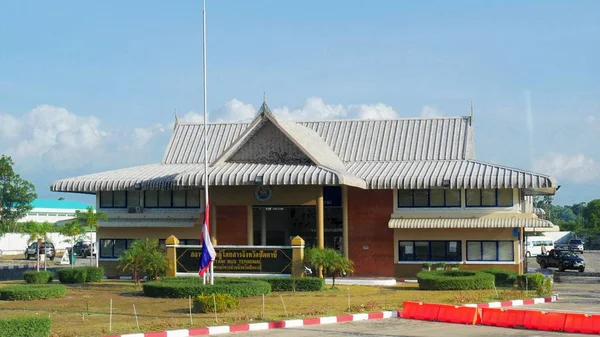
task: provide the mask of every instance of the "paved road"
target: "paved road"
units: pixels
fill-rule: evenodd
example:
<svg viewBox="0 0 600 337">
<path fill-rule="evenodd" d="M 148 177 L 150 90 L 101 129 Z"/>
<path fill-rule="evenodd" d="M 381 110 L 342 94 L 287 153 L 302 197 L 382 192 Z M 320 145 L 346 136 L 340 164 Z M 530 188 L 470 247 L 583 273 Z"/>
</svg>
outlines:
<svg viewBox="0 0 600 337">
<path fill-rule="evenodd" d="M 586 272 L 600 272 L 600 251 L 585 251 L 584 254 L 579 255 L 585 260 L 586 264 Z M 527 258 L 527 266 L 528 270 L 541 268 L 536 261 L 535 257 L 530 257 L 532 258 Z M 556 271 L 557 271 L 557 268 L 550 268 Z"/>
</svg>

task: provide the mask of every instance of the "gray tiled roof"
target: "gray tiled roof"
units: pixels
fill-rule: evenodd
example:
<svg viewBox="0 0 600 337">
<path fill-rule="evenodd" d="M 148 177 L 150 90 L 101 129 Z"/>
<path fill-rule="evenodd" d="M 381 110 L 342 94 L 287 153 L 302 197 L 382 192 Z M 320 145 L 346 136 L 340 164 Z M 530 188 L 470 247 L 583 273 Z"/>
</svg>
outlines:
<svg viewBox="0 0 600 337">
<path fill-rule="evenodd" d="M 401 218 L 403 219 L 391 218 L 388 223 L 388 228 L 411 229 L 423 229 L 456 228 L 543 228 L 553 228 L 552 222 L 545 220 L 534 218 L 435 218 L 431 219 Z"/>
<path fill-rule="evenodd" d="M 445 160 L 441 161 L 413 161 L 391 162 L 356 162 L 348 164 L 348 171 L 365 180 L 370 189 L 389 189 L 393 188 L 412 189 L 421 189 L 441 187 L 444 180 L 449 180 L 449 188 L 472 188 L 476 189 L 487 188 L 526 188 L 530 189 L 553 188 L 557 186 L 555 179 L 549 176 L 512 168 L 471 160 Z"/>
<path fill-rule="evenodd" d="M 445 118 L 378 120 L 346 120 L 303 122 L 296 122 L 316 132 L 343 162 L 370 161 L 451 160 L 474 159 L 474 148 L 471 135 L 472 131 L 468 117 Z M 203 163 L 203 124 L 179 124 L 175 129 L 164 156 L 163 163 L 176 164 Z M 230 145 L 237 139 L 250 124 L 246 123 L 235 123 L 221 124 L 208 124 L 209 150 L 209 161 L 213 161 Z M 283 123 L 290 124 L 289 120 Z"/>
</svg>

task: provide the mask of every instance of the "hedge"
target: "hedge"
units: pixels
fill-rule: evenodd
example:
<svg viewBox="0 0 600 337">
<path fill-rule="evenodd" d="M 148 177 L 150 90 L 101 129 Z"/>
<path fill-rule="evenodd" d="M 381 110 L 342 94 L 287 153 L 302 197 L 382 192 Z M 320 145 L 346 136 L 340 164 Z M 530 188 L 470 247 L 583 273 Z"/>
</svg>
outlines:
<svg viewBox="0 0 600 337">
<path fill-rule="evenodd" d="M 525 274 L 517 276 L 517 287 L 522 290 L 534 290 L 538 296 L 544 296 L 551 295 L 552 291 L 552 282 L 551 278 L 546 278 L 543 274 L 539 273 L 534 273 L 532 274 Z"/>
<path fill-rule="evenodd" d="M 221 278 L 215 279 L 214 285 L 208 284 L 204 285 L 201 278 L 193 277 L 183 277 L 181 278 L 166 278 L 160 281 L 154 281 L 143 283 L 143 289 L 144 295 L 148 297 L 177 298 L 186 298 L 189 296 L 196 297 L 200 295 L 228 294 L 234 297 L 248 297 L 271 293 L 271 286 L 269 283 L 259 280 L 235 278 L 236 279 Z"/>
<path fill-rule="evenodd" d="M 494 275 L 495 279 L 495 285 L 498 287 L 514 287 L 517 280 L 517 273 L 501 269 L 485 269 L 480 272 L 488 273 Z"/>
<path fill-rule="evenodd" d="M 494 275 L 477 271 L 421 271 L 417 276 L 419 288 L 423 290 L 465 290 L 488 289 L 494 289 Z"/>
<path fill-rule="evenodd" d="M 64 285 L 56 284 L 48 284 L 46 285 L 18 285 L 2 287 L 0 289 L 0 300 L 17 301 L 23 301 L 43 299 L 54 298 L 60 298 L 64 297 L 66 293 L 66 289 Z"/>
<path fill-rule="evenodd" d="M 68 284 L 73 284 L 91 282 L 98 282 L 102 280 L 104 275 L 104 271 L 102 267 L 91 267 L 87 267 L 67 268 L 61 269 L 58 273 L 58 277 L 61 283 Z"/>
<path fill-rule="evenodd" d="M 216 294 L 212 295 L 203 295 L 197 296 L 194 300 L 194 308 L 195 312 L 203 313 L 214 312 L 215 310 L 218 312 L 225 312 L 238 307 L 240 303 L 238 298 L 234 297 L 229 294 Z"/>
<path fill-rule="evenodd" d="M 0 318 L 0 337 L 46 337 L 50 336 L 51 330 L 51 319 L 47 317 L 21 317 L 17 318 Z"/>
<path fill-rule="evenodd" d="M 53 273 L 48 271 L 25 271 L 23 275 L 24 279 L 27 284 L 44 284 L 51 283 L 53 280 Z"/>
<path fill-rule="evenodd" d="M 272 291 L 296 291 L 300 292 L 311 291 L 321 291 L 324 289 L 325 281 L 324 279 L 312 277 L 298 278 L 295 279 L 291 278 L 280 278 L 272 277 L 270 278 L 261 278 L 258 280 L 270 283 Z"/>
</svg>

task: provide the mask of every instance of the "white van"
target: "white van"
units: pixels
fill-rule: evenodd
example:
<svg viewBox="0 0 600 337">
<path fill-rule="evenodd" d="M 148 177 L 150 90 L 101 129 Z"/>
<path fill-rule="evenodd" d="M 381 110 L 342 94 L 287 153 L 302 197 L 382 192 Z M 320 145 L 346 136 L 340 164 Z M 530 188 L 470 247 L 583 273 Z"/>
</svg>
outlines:
<svg viewBox="0 0 600 337">
<path fill-rule="evenodd" d="M 542 247 L 544 247 L 546 253 L 553 249 L 554 249 L 554 243 L 552 239 L 544 236 L 532 236 L 526 238 L 526 257 L 529 257 L 539 255 L 543 253 Z"/>
</svg>

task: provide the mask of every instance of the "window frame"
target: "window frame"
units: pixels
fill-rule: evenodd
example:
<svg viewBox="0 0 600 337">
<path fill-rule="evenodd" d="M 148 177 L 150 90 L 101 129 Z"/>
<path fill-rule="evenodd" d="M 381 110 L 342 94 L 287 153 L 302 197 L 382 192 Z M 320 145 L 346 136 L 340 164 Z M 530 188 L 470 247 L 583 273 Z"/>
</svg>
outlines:
<svg viewBox="0 0 600 337">
<path fill-rule="evenodd" d="M 462 193 L 461 189 L 449 189 L 443 188 L 445 189 L 396 189 L 396 208 L 400 209 L 415 208 L 421 209 L 425 208 L 429 208 L 444 209 L 453 208 L 458 209 L 462 207 Z M 431 190 L 443 190 L 444 206 L 431 206 Z M 422 190 L 427 191 L 427 206 L 415 206 L 415 191 Z M 454 190 L 459 192 L 460 200 L 458 205 L 447 206 L 447 196 L 448 192 Z M 400 191 L 411 191 L 411 197 L 412 201 L 410 206 L 400 206 L 400 200 L 399 195 Z"/>
<path fill-rule="evenodd" d="M 483 190 L 488 191 L 492 189 L 465 189 L 465 208 L 495 208 L 499 207 L 502 208 L 509 208 L 514 207 L 514 193 L 511 198 L 513 204 L 509 206 L 504 206 L 499 204 L 499 188 L 495 188 L 495 201 L 494 205 L 483 205 Z M 479 205 L 469 205 L 467 201 L 469 197 L 468 195 L 471 190 L 479 190 Z M 505 189 L 509 190 L 513 193 L 513 189 Z"/>
<path fill-rule="evenodd" d="M 459 263 L 463 261 L 462 250 L 462 240 L 454 239 L 447 240 L 397 240 L 397 244 L 398 254 L 397 263 L 427 262 L 450 262 Z M 428 259 L 425 260 L 421 259 L 416 259 L 416 257 L 410 260 L 401 260 L 401 244 L 407 242 L 411 242 L 413 249 L 413 256 L 415 255 L 416 247 L 416 242 L 428 242 Z M 432 259 L 432 242 L 443 242 L 445 249 L 445 259 Z M 457 242 L 457 251 L 458 257 L 454 260 L 448 258 L 448 248 L 450 242 Z"/>
<path fill-rule="evenodd" d="M 115 256 L 115 241 L 123 241 L 125 242 L 125 246 L 124 250 L 130 249 L 129 248 L 130 242 L 130 240 L 132 244 L 136 239 L 113 238 L 112 238 L 108 239 L 99 239 L 98 241 L 99 245 L 98 246 L 99 250 L 98 254 L 100 259 L 118 259 L 119 257 L 120 256 Z M 104 249 L 103 245 L 104 241 L 112 241 L 111 253 L 110 256 L 103 256 Z"/>
<path fill-rule="evenodd" d="M 197 191 L 195 190 L 182 190 L 185 191 L 185 206 L 176 206 L 178 207 L 173 206 L 174 194 L 173 192 L 177 190 L 145 190 L 143 192 L 144 208 L 159 209 L 202 209 L 202 203 L 201 190 L 197 190 L 199 205 L 197 207 L 196 205 L 190 206 L 189 203 L 190 198 L 189 197 L 189 193 Z M 161 200 L 160 196 L 160 192 L 164 192 L 168 191 L 170 196 L 170 206 L 161 206 L 160 201 Z M 156 193 L 156 206 L 147 206 L 147 199 L 146 195 L 148 192 L 152 192 Z"/>
<path fill-rule="evenodd" d="M 469 262 L 514 262 L 515 256 L 515 249 L 513 240 L 466 240 L 466 261 Z M 484 255 L 483 252 L 483 242 L 490 243 L 490 242 L 495 243 L 496 249 L 495 247 L 496 253 L 496 260 L 483 259 Z M 511 242 L 512 259 L 506 260 L 500 260 L 500 242 Z M 469 259 L 469 243 L 473 242 L 478 242 L 479 246 L 481 259 Z"/>
<path fill-rule="evenodd" d="M 98 195 L 99 201 L 99 208 L 108 209 L 126 209 L 128 206 L 128 191 L 100 191 Z M 125 206 L 115 206 L 115 202 L 114 193 L 117 192 L 124 192 L 125 194 Z M 101 206 L 103 205 L 102 200 L 103 199 L 102 194 L 104 193 L 110 193 L 111 195 L 111 202 L 110 206 Z"/>
</svg>

